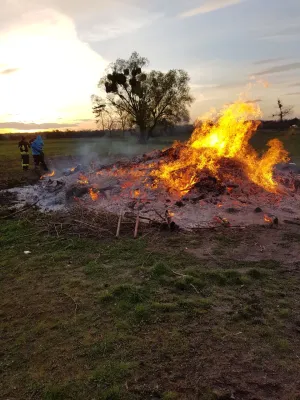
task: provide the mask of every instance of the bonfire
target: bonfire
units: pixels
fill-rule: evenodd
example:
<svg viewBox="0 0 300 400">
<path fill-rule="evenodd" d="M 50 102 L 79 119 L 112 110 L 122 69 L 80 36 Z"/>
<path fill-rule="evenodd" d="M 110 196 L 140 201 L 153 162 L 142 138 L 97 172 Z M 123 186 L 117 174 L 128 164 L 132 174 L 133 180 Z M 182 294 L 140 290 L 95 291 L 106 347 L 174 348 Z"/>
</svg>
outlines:
<svg viewBox="0 0 300 400">
<path fill-rule="evenodd" d="M 243 226 L 259 223 L 268 224 L 276 218 L 280 220 L 297 214 L 296 204 L 299 200 L 295 188 L 296 177 L 286 168 L 277 165 L 288 165 L 289 155 L 279 140 L 273 139 L 268 144 L 268 150 L 260 156 L 249 142 L 260 124 L 261 112 L 258 104 L 238 101 L 228 106 L 224 106 L 219 113 L 212 113 L 198 120 L 191 138 L 185 143 L 175 142 L 173 146 L 162 151 L 158 150 L 130 160 L 120 161 L 112 165 L 72 166 L 68 170 L 54 171 L 44 177 L 37 186 L 17 189 L 20 201 L 39 200 L 40 209 L 46 210 L 67 209 L 75 204 L 95 210 L 104 210 L 123 216 L 132 214 L 145 221 L 155 221 L 169 224 L 173 223 L 185 229 L 214 226 L 220 224 L 227 226 Z"/>
</svg>

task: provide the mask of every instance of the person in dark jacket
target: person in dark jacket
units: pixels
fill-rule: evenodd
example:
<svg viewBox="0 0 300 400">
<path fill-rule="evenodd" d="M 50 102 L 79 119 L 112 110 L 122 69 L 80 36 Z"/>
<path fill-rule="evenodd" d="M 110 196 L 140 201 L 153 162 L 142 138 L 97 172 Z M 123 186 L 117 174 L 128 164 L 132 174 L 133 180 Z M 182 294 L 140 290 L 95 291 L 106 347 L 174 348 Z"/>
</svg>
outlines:
<svg viewBox="0 0 300 400">
<path fill-rule="evenodd" d="M 22 167 L 24 171 L 29 169 L 29 152 L 30 144 L 27 142 L 25 137 L 23 135 L 21 139 L 21 140 L 18 144 L 19 149 L 21 154 L 22 166 Z"/>
<path fill-rule="evenodd" d="M 36 168 L 40 166 L 41 165 L 45 171 L 48 171 L 48 168 L 46 164 L 44 159 L 44 155 L 43 151 L 44 143 L 41 136 L 39 135 L 30 141 L 30 144 L 34 162 Z"/>
</svg>

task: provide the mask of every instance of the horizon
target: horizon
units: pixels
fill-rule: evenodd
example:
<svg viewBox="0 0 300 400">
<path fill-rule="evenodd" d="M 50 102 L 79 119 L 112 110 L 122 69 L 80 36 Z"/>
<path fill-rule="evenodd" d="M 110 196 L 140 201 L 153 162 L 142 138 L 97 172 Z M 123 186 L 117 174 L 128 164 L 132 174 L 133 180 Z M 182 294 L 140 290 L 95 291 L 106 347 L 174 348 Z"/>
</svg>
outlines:
<svg viewBox="0 0 300 400">
<path fill-rule="evenodd" d="M 262 4 L 261 0 L 195 0 L 181 1 L 153 0 L 150 4 L 143 0 L 114 1 L 110 2 L 91 0 L 62 1 L 58 0 L 30 0 L 26 7 L 22 0 L 4 0 L 0 22 L 0 47 L 2 58 L 0 62 L 0 133 L 33 133 L 34 125 L 43 126 L 42 131 L 97 129 L 92 112 L 91 95 L 98 93 L 97 84 L 109 63 L 119 58 L 127 58 L 135 50 L 150 60 L 149 68 L 165 72 L 170 69 L 185 69 L 191 78 L 190 84 L 195 100 L 191 108 L 191 122 L 212 108 L 218 109 L 226 103 L 237 100 L 241 93 L 247 93 L 246 98 L 258 103 L 263 113 L 263 120 L 269 120 L 276 111 L 276 102 L 279 97 L 286 106 L 295 106 L 290 119 L 300 117 L 300 60 L 296 43 L 300 40 L 300 29 L 299 25 L 300 5 L 298 0 L 288 0 L 283 4 L 268 0 Z"/>
</svg>

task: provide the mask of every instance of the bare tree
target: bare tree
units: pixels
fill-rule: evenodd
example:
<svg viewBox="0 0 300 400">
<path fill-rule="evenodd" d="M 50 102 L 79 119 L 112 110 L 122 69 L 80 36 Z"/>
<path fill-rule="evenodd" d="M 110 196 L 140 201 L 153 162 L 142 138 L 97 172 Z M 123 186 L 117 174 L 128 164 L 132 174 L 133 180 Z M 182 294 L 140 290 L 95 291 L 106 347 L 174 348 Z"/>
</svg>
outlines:
<svg viewBox="0 0 300 400">
<path fill-rule="evenodd" d="M 162 121 L 167 121 L 171 124 L 189 121 L 189 113 L 188 108 L 194 100 L 190 94 L 189 79 L 187 72 L 180 70 L 171 70 L 167 73 L 163 73 L 159 71 L 152 71 L 146 74 L 142 70 L 148 63 L 147 59 L 134 52 L 128 60 L 119 59 L 114 63 L 110 65 L 108 73 L 99 81 L 98 87 L 105 90 L 107 94 L 106 100 L 97 97 L 93 110 L 97 120 L 102 113 L 102 105 L 108 102 L 116 110 L 121 111 L 128 116 L 129 120 L 139 127 L 140 133 L 140 141 L 145 143 L 151 135 L 156 126 Z"/>
<path fill-rule="evenodd" d="M 117 124 L 122 132 L 124 138 L 125 133 L 128 131 L 132 130 L 133 126 L 134 126 L 134 122 L 131 116 L 121 108 L 115 108 L 115 110 L 117 118 Z"/>
<path fill-rule="evenodd" d="M 117 128 L 118 122 L 118 117 L 113 108 L 108 104 L 104 102 L 97 96 L 93 95 L 92 97 L 93 107 L 93 112 L 96 116 L 96 121 L 97 125 L 101 128 L 102 131 L 108 131 L 110 136 L 112 136 L 112 134 L 113 130 Z"/>
<path fill-rule="evenodd" d="M 293 106 L 290 106 L 284 107 L 280 99 L 278 99 L 277 103 L 279 111 L 271 116 L 276 117 L 278 117 L 281 123 L 282 123 L 285 117 L 292 114 L 293 110 Z"/>
</svg>

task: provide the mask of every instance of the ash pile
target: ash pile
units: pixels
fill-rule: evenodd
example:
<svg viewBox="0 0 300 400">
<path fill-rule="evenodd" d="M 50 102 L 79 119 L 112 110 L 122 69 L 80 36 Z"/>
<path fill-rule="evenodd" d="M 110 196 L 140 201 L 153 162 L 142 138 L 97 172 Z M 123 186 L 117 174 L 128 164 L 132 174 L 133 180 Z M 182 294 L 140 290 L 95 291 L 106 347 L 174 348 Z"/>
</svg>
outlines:
<svg viewBox="0 0 300 400">
<path fill-rule="evenodd" d="M 233 159 L 220 158 L 218 179 L 204 169 L 199 172 L 196 181 L 179 193 L 174 191 L 157 181 L 153 172 L 157 170 L 162 163 L 174 156 L 174 148 L 164 151 L 156 151 L 128 160 L 121 160 L 111 165 L 97 165 L 93 164 L 86 166 L 77 165 L 60 171 L 56 170 L 45 176 L 35 185 L 12 189 L 8 191 L 16 193 L 20 207 L 26 204 L 37 203 L 38 208 L 43 212 L 67 210 L 79 205 L 84 208 L 96 211 L 103 210 L 119 215 L 139 215 L 142 220 L 173 224 L 185 230 L 190 230 L 205 227 L 212 227 L 220 225 L 242 227 L 250 225 L 270 224 L 274 221 L 295 220 L 300 220 L 299 204 L 300 196 L 300 184 L 298 172 L 293 165 L 280 165 L 275 168 L 274 176 L 280 187 L 280 191 L 276 193 L 270 193 L 252 182 L 243 174 L 243 170 L 237 161 Z M 178 175 L 185 172 L 178 170 Z"/>
</svg>

